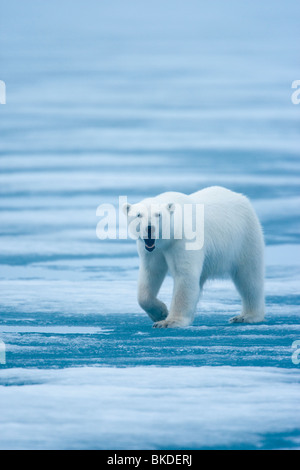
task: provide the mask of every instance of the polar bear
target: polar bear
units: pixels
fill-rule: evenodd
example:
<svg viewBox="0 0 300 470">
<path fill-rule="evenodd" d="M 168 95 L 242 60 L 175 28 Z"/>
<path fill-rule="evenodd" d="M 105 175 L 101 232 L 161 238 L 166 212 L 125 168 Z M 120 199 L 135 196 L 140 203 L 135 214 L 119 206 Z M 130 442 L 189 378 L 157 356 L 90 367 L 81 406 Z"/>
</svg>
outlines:
<svg viewBox="0 0 300 470">
<path fill-rule="evenodd" d="M 167 192 L 152 198 L 148 198 L 136 204 L 125 204 L 122 209 L 126 215 L 130 233 L 135 232 L 132 236 L 137 239 L 137 247 L 140 259 L 138 286 L 138 302 L 154 322 L 154 327 L 160 328 L 188 326 L 192 323 L 199 298 L 205 282 L 209 279 L 231 277 L 242 299 L 242 313 L 232 318 L 230 322 L 254 323 L 263 321 L 265 308 L 264 289 L 264 240 L 261 225 L 248 199 L 244 196 L 222 187 L 215 186 L 204 189 L 189 195 L 175 192 Z M 203 217 L 196 227 L 196 233 L 203 232 L 203 242 L 195 249 L 187 249 L 187 240 L 182 230 L 184 209 L 190 207 L 203 207 Z M 173 295 L 169 311 L 164 303 L 156 297 L 168 270 L 174 281 Z M 168 236 L 162 236 L 168 220 Z M 178 228 L 180 236 L 174 236 Z"/>
</svg>

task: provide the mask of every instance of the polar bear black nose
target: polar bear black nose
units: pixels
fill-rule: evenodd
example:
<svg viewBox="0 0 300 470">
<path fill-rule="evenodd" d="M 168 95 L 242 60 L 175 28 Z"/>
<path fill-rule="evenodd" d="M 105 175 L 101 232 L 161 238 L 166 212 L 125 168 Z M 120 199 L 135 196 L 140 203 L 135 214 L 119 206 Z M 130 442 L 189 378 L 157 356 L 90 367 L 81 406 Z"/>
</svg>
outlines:
<svg viewBox="0 0 300 470">
<path fill-rule="evenodd" d="M 148 225 L 147 230 L 148 239 L 153 239 L 155 235 L 155 227 L 154 227 L 150 225 Z"/>
</svg>

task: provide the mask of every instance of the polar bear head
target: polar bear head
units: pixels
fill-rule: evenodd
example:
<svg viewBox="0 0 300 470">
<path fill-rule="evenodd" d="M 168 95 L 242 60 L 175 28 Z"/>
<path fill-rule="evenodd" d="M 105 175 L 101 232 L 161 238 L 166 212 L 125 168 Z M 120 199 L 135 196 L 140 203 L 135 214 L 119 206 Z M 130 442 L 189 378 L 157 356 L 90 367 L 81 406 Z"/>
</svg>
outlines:
<svg viewBox="0 0 300 470">
<path fill-rule="evenodd" d="M 146 251 L 151 252 L 164 240 L 164 243 L 171 238 L 170 234 L 172 229 L 172 214 L 175 210 L 176 205 L 172 202 L 164 203 L 156 203 L 150 200 L 144 200 L 143 202 L 135 204 L 126 203 L 123 207 L 123 211 L 127 218 L 129 233 L 132 238 L 143 240 Z"/>
</svg>

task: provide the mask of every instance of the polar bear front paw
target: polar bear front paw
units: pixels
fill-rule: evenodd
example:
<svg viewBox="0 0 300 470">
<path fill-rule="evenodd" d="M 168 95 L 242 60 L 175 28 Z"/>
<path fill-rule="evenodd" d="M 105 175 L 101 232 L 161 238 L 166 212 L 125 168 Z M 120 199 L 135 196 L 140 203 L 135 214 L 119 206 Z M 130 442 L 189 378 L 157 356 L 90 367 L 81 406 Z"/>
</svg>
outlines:
<svg viewBox="0 0 300 470">
<path fill-rule="evenodd" d="M 243 315 L 240 315 L 230 318 L 229 323 L 244 323 L 245 321 L 245 319 Z"/>
<path fill-rule="evenodd" d="M 153 328 L 174 328 L 182 326 L 178 321 L 172 320 L 166 320 L 168 319 L 160 321 L 154 323 L 153 326 Z"/>
</svg>

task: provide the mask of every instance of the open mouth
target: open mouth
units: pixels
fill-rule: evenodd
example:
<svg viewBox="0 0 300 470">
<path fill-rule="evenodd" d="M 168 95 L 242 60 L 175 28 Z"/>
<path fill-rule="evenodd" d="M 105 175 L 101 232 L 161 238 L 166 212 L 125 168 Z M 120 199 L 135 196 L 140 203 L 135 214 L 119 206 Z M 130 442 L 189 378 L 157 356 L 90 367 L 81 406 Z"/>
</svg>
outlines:
<svg viewBox="0 0 300 470">
<path fill-rule="evenodd" d="M 152 252 L 155 248 L 155 240 L 153 239 L 144 239 L 145 244 L 145 248 L 148 252 Z"/>
<path fill-rule="evenodd" d="M 155 248 L 155 238 L 152 238 L 152 237 L 154 233 L 154 229 L 150 224 L 147 229 L 147 235 L 149 235 L 145 238 L 144 239 L 145 244 L 145 248 L 148 252 L 152 252 Z"/>
</svg>

